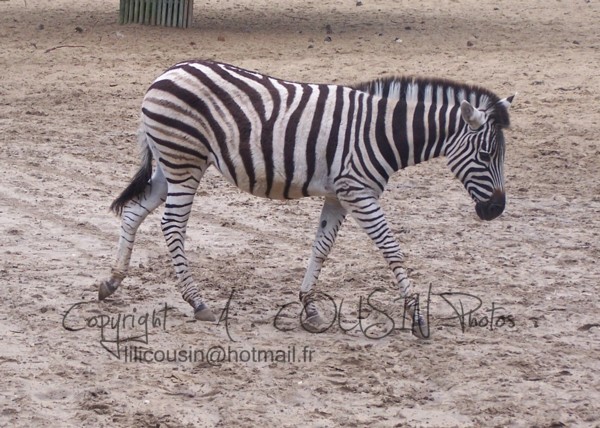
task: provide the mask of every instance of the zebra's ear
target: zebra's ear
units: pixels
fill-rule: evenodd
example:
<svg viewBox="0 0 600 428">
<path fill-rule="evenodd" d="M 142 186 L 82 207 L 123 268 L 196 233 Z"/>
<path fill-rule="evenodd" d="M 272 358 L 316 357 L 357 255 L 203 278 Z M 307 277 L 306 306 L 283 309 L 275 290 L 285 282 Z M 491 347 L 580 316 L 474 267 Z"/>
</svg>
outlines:
<svg viewBox="0 0 600 428">
<path fill-rule="evenodd" d="M 461 103 L 461 112 L 463 119 L 467 122 L 471 129 L 475 130 L 480 128 L 486 121 L 485 114 L 481 111 L 472 106 L 468 101 L 464 100 Z"/>
<path fill-rule="evenodd" d="M 501 105 L 502 106 L 507 110 L 509 109 L 512 103 L 514 98 L 517 94 L 516 92 L 515 94 L 506 98 L 500 100 L 497 104 Z"/>
</svg>

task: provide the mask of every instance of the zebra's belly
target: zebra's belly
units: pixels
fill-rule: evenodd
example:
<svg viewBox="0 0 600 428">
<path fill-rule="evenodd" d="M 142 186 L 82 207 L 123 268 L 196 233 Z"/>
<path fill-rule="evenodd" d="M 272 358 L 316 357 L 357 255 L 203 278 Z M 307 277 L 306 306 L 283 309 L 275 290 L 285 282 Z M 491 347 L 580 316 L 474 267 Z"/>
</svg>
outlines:
<svg viewBox="0 0 600 428">
<path fill-rule="evenodd" d="M 328 177 L 321 173 L 315 173 L 309 178 L 303 169 L 296 171 L 292 174 L 286 173 L 285 169 L 272 168 L 269 173 L 263 165 L 255 165 L 251 173 L 242 168 L 235 168 L 235 175 L 225 168 L 219 168 L 215 163 L 215 166 L 228 181 L 242 190 L 255 196 L 277 200 L 296 199 L 304 197 L 330 196 L 334 195 L 333 187 L 329 184 Z"/>
</svg>

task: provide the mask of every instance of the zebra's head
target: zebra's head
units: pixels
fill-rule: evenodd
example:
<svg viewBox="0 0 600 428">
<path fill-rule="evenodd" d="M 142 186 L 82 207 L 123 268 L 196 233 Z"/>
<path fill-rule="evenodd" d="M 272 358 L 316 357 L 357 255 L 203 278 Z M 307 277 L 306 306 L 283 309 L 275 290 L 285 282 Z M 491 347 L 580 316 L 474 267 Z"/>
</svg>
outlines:
<svg viewBox="0 0 600 428">
<path fill-rule="evenodd" d="M 503 128 L 509 125 L 508 111 L 514 96 L 496 101 L 486 109 L 479 109 L 475 107 L 466 100 L 461 101 L 460 107 L 462 132 L 459 132 L 458 137 L 448 149 L 446 153 L 449 166 L 457 178 L 460 179 L 472 198 L 476 203 L 475 210 L 481 220 L 492 220 L 499 216 L 505 208 L 505 199 L 503 167 L 505 150 L 505 142 L 503 134 Z"/>
</svg>

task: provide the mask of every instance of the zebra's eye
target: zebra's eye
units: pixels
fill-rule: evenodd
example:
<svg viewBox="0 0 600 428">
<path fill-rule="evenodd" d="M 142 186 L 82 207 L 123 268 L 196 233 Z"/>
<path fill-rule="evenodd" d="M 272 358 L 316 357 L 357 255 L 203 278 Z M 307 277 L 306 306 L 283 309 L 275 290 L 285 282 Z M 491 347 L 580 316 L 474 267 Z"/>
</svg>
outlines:
<svg viewBox="0 0 600 428">
<path fill-rule="evenodd" d="M 491 161 L 490 153 L 486 151 L 480 151 L 479 154 L 480 160 L 487 163 Z"/>
</svg>

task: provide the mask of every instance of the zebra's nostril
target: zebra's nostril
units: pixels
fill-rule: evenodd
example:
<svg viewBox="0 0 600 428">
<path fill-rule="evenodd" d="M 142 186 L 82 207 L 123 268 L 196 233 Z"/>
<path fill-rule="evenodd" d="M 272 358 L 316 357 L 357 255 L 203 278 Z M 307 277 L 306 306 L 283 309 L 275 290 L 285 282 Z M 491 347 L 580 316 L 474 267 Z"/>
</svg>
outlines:
<svg viewBox="0 0 600 428">
<path fill-rule="evenodd" d="M 505 197 L 503 193 L 497 193 L 495 192 L 491 199 L 485 202 L 478 202 L 476 205 L 476 212 L 479 218 L 483 220 L 492 220 L 496 218 L 501 215 L 504 210 L 505 206 Z"/>
<path fill-rule="evenodd" d="M 490 208 L 490 213 L 493 217 L 494 218 L 498 217 L 504 210 L 504 205 L 494 204 L 492 204 Z"/>
</svg>

